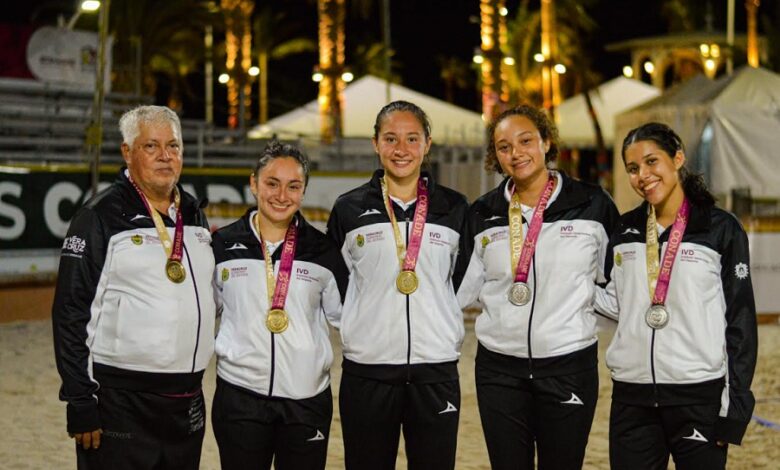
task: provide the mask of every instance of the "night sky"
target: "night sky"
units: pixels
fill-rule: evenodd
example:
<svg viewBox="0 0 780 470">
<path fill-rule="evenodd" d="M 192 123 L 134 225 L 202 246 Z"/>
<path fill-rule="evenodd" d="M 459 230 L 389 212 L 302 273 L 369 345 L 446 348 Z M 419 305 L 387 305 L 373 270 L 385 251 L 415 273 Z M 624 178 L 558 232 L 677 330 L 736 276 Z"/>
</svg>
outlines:
<svg viewBox="0 0 780 470">
<path fill-rule="evenodd" d="M 469 65 L 475 47 L 479 46 L 479 0 L 391 0 L 391 21 L 392 45 L 396 52 L 394 71 L 400 75 L 403 85 L 439 98 L 444 98 L 444 86 L 439 74 L 438 57 L 456 57 Z M 591 0 L 584 2 L 600 28 L 589 38 L 583 38 L 595 69 L 605 80 L 620 74 L 622 66 L 628 64 L 628 54 L 614 54 L 603 51 L 606 44 L 633 38 L 665 34 L 668 25 L 660 10 L 661 0 Z M 272 61 L 269 66 L 271 116 L 278 115 L 316 98 L 317 86 L 310 79 L 312 69 L 317 60 L 317 53 L 304 53 L 286 59 Z M 376 0 L 364 13 L 358 12 L 354 1 L 347 0 L 347 66 L 359 45 L 381 41 L 380 0 Z M 57 10 L 71 11 L 76 1 L 50 0 L 46 1 L 5 2 L 0 13 L 0 23 L 26 23 L 37 9 L 38 24 L 54 24 Z M 315 0 L 257 0 L 257 4 L 270 3 L 274 8 L 285 12 L 290 27 L 299 35 L 304 35 L 316 40 L 317 22 Z M 186 101 L 183 110 L 185 117 L 202 118 L 202 104 L 196 96 L 203 96 L 202 73 L 194 74 L 189 81 L 196 98 Z M 480 104 L 475 80 L 477 72 L 473 69 L 468 89 L 458 91 L 455 98 L 460 106 L 477 110 Z M 715 30 L 726 30 L 726 0 L 712 0 L 711 4 Z M 780 23 L 780 0 L 761 0 L 760 12 L 776 25 Z M 736 33 L 745 32 L 744 0 L 736 0 Z M 707 1 L 692 2 L 702 13 L 697 20 L 697 26 L 704 27 L 703 14 Z M 166 84 L 161 79 L 157 97 L 158 101 L 165 102 Z M 515 14 L 520 0 L 507 0 L 510 18 Z M 216 100 L 224 99 L 224 90 L 221 86 L 216 93 Z M 530 5 L 539 5 L 539 0 L 532 0 Z"/>
</svg>

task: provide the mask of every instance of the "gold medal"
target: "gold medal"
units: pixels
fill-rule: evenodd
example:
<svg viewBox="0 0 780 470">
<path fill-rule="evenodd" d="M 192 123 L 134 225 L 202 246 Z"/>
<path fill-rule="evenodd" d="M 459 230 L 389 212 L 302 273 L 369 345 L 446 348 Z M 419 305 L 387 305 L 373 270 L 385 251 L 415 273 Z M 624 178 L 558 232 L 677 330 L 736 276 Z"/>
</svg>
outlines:
<svg viewBox="0 0 780 470">
<path fill-rule="evenodd" d="M 397 289 L 402 293 L 406 295 L 410 295 L 417 290 L 419 282 L 415 272 L 406 270 L 405 271 L 401 271 L 397 277 L 396 282 Z"/>
<path fill-rule="evenodd" d="M 284 332 L 287 328 L 289 324 L 288 317 L 284 309 L 270 309 L 267 315 L 266 321 L 266 325 L 269 331 L 276 334 Z"/>
<path fill-rule="evenodd" d="M 186 276 L 186 271 L 184 267 L 181 262 L 174 260 L 168 260 L 165 267 L 167 277 L 174 283 L 181 283 L 185 280 Z"/>
</svg>

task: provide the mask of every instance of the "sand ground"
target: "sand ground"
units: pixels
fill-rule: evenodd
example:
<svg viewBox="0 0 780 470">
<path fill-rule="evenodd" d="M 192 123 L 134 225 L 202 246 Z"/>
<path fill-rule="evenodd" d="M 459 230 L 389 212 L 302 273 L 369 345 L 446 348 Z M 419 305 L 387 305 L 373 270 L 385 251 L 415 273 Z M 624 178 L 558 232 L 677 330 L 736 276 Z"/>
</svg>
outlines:
<svg viewBox="0 0 780 470">
<path fill-rule="evenodd" d="M 75 469 L 73 445 L 65 431 L 65 406 L 57 398 L 59 383 L 52 352 L 50 322 L 45 320 L 0 323 L 0 469 L 16 470 L 31 469 Z M 472 324 L 468 324 L 460 365 L 462 397 L 457 460 L 457 469 L 489 469 L 476 402 L 473 367 L 476 345 Z M 759 330 L 760 342 L 758 367 L 753 389 L 758 402 L 755 415 L 780 424 L 780 325 L 760 325 Z M 728 468 L 735 469 L 780 468 L 780 431 L 754 423 L 750 424 L 742 446 L 730 448 Z M 611 388 L 608 372 L 603 364 L 604 350 L 610 336 L 606 333 L 600 342 L 600 378 L 600 398 L 587 450 L 585 469 L 608 469 L 608 417 Z M 338 360 L 332 369 L 335 407 L 329 447 L 328 469 L 343 469 L 343 451 L 337 404 L 340 365 Z M 205 470 L 218 470 L 219 463 L 216 445 L 209 424 L 203 450 L 201 468 Z M 209 409 L 215 381 L 213 361 L 206 374 L 204 385 Z M 406 469 L 405 458 L 401 449 L 397 467 Z M 340 356 L 337 345 L 336 357 Z"/>
</svg>

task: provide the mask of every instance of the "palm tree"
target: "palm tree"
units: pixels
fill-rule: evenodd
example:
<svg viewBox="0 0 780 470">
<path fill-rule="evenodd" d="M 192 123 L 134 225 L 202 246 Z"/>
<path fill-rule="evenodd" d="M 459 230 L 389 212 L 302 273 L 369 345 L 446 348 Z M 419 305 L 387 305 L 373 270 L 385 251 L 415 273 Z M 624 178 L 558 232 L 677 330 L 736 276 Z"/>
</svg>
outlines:
<svg viewBox="0 0 780 470">
<path fill-rule="evenodd" d="M 254 7 L 254 0 L 221 0 L 221 5 L 225 20 L 226 30 L 226 65 L 230 78 L 227 84 L 228 88 L 228 125 L 232 128 L 243 127 L 251 102 L 251 86 L 249 79 L 248 71 L 251 65 L 251 49 L 252 43 L 250 21 Z"/>
<path fill-rule="evenodd" d="M 253 41 L 258 59 L 259 79 L 258 119 L 261 124 L 267 122 L 268 118 L 268 65 L 269 59 L 281 59 L 290 55 L 317 50 L 316 43 L 312 40 L 303 36 L 291 37 L 295 34 L 289 23 L 285 21 L 285 13 L 275 13 L 269 5 L 265 5 L 256 12 L 253 24 Z"/>
<path fill-rule="evenodd" d="M 321 137 L 323 141 L 330 142 L 342 135 L 342 115 L 344 83 L 341 76 L 344 69 L 345 55 L 345 0 L 318 0 L 319 65 L 322 76 L 319 88 L 319 97 L 321 121 Z"/>
<path fill-rule="evenodd" d="M 361 43 L 357 45 L 352 56 L 351 67 L 352 72 L 357 76 L 372 75 L 394 83 L 401 83 L 401 76 L 392 70 L 397 70 L 401 67 L 398 62 L 391 59 L 391 72 L 388 78 L 385 67 L 385 47 L 383 43 L 377 42 L 372 43 Z M 389 52 L 392 59 L 395 53 L 392 49 Z"/>
<path fill-rule="evenodd" d="M 192 94 L 185 79 L 188 74 L 197 69 L 202 60 L 204 47 L 203 32 L 205 26 L 213 21 L 214 15 L 207 2 L 196 0 L 169 0 L 162 2 L 151 0 L 114 0 L 111 5 L 110 16 L 110 32 L 116 38 L 113 52 L 114 72 L 112 79 L 113 89 L 119 91 L 154 94 L 157 87 L 157 76 L 161 75 L 169 78 L 172 88 L 168 103 L 174 106 L 181 100 L 181 93 Z"/>
<path fill-rule="evenodd" d="M 568 75 L 575 76 L 583 74 L 580 80 L 564 80 L 564 94 L 578 93 L 589 85 L 586 75 L 591 73 L 587 59 L 589 55 L 583 39 L 596 30 L 597 24 L 587 13 L 585 8 L 593 3 L 593 0 L 557 0 L 555 11 L 556 25 L 557 53 L 553 60 L 566 66 Z M 529 8 L 529 0 L 522 0 L 516 17 L 508 23 L 509 37 L 508 45 L 510 54 L 515 58 L 515 65 L 509 78 L 511 88 L 515 94 L 518 101 L 540 102 L 541 94 L 541 64 L 534 60 L 534 54 L 540 51 L 541 21 L 541 11 Z"/>
<path fill-rule="evenodd" d="M 328 142 L 342 135 L 342 126 L 343 90 L 345 86 L 341 76 L 345 66 L 345 33 L 346 0 L 317 0 L 318 16 L 318 31 L 319 69 L 322 74 L 322 79 L 319 86 L 319 97 L 321 121 L 321 137 L 323 141 Z M 371 0 L 356 0 L 351 3 L 354 12 L 360 15 L 366 16 L 370 13 L 372 4 Z"/>
<path fill-rule="evenodd" d="M 440 77 L 444 83 L 445 87 L 445 100 L 451 103 L 455 102 L 455 89 L 466 89 L 470 84 L 470 77 L 472 77 L 472 71 L 470 65 L 458 58 L 453 56 L 446 57 L 444 56 L 438 56 L 437 61 L 440 67 Z"/>
</svg>

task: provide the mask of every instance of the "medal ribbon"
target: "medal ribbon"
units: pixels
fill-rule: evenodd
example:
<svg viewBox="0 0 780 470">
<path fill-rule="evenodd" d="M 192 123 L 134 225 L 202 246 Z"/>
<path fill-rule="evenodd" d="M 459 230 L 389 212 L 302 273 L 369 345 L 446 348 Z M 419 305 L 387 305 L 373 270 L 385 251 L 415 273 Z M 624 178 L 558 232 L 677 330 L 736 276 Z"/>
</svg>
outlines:
<svg viewBox="0 0 780 470">
<path fill-rule="evenodd" d="M 523 241 L 522 222 L 522 213 L 519 196 L 515 188 L 512 195 L 508 215 L 509 222 L 510 242 L 511 260 L 515 273 L 515 282 L 525 283 L 528 278 L 531 260 L 535 251 L 537 240 L 543 224 L 543 213 L 553 193 L 555 178 L 550 175 L 542 194 L 535 208 L 528 230 L 527 237 Z"/>
<path fill-rule="evenodd" d="M 661 263 L 659 264 L 657 222 L 654 206 L 649 205 L 649 212 L 647 221 L 646 240 L 646 260 L 648 276 L 648 286 L 653 305 L 664 305 L 666 298 L 673 265 L 687 226 L 690 210 L 690 205 L 688 199 L 684 198 L 683 202 L 676 215 L 675 221 L 671 228 L 666 250 Z"/>
<path fill-rule="evenodd" d="M 259 212 L 254 216 L 254 224 L 261 243 L 261 250 L 264 256 L 267 282 L 267 292 L 270 309 L 284 309 L 284 307 L 290 283 L 290 278 L 297 241 L 297 225 L 295 221 L 290 223 L 286 232 L 283 244 L 278 275 L 274 279 L 273 266 L 270 253 L 266 246 L 261 233 L 258 220 Z"/>
<path fill-rule="evenodd" d="M 153 220 L 158 236 L 165 251 L 167 258 L 171 261 L 181 262 L 183 255 L 183 219 L 181 214 L 180 201 L 180 194 L 177 186 L 174 186 L 174 203 L 176 211 L 176 216 L 174 236 L 173 242 L 158 211 L 150 205 L 144 193 L 128 175 L 128 179 L 139 195 L 147 210 Z"/>
<path fill-rule="evenodd" d="M 402 271 L 414 271 L 415 269 L 421 245 L 425 222 L 427 217 L 429 199 L 426 185 L 423 178 L 418 178 L 417 197 L 415 212 L 413 218 L 412 228 L 409 239 L 409 244 L 406 250 L 394 212 L 388 191 L 387 184 L 384 177 L 381 180 L 382 192 L 386 210 L 393 229 L 399 263 Z"/>
</svg>

